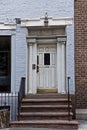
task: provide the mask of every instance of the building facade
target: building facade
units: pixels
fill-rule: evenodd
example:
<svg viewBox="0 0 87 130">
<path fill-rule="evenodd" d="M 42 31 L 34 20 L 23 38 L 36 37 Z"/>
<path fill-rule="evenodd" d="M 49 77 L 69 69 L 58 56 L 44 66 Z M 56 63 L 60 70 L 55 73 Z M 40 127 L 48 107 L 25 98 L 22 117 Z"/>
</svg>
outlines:
<svg viewBox="0 0 87 130">
<path fill-rule="evenodd" d="M 26 77 L 26 93 L 36 93 L 40 91 L 40 90 L 44 90 L 52 92 L 62 93 L 67 93 L 67 77 L 70 77 L 70 94 L 76 94 L 76 104 L 78 109 L 77 111 L 77 115 L 83 114 L 83 112 L 87 113 L 87 96 L 86 92 L 87 88 L 86 85 L 87 81 L 86 74 L 86 44 L 87 24 L 86 19 L 87 21 L 87 15 L 86 10 L 87 4 L 86 0 L 82 1 L 83 0 L 61 0 L 57 1 L 49 0 L 39 0 L 37 3 L 35 0 L 31 1 L 29 0 L 15 1 L 9 0 L 9 2 L 1 0 L 0 3 L 0 93 L 6 93 L 10 92 L 14 93 L 19 91 L 21 77 Z M 75 12 L 75 17 L 74 16 Z M 74 25 L 75 22 L 75 26 Z"/>
<path fill-rule="evenodd" d="M 87 35 L 87 10 L 86 12 L 87 8 L 87 1 L 85 0 L 81 1 L 83 0 L 75 0 L 75 75 L 76 83 L 75 81 L 76 91 L 76 97 L 77 101 L 76 99 L 77 108 L 79 108 L 78 112 L 79 114 L 83 113 L 84 114 L 84 118 L 87 113 L 87 93 L 86 95 L 87 89 L 87 68 L 86 70 L 87 66 L 87 41 L 86 43 Z"/>
<path fill-rule="evenodd" d="M 71 94 L 75 94 L 75 66 L 74 53 L 75 55 L 74 46 L 74 0 L 58 0 L 60 1 L 54 0 L 56 1 L 50 0 L 39 0 L 37 3 L 35 0 L 31 1 L 31 0 L 8 1 L 3 1 L 1 0 L 0 3 L 0 92 L 2 93 L 12 93 L 13 96 L 15 96 L 15 92 L 19 92 L 21 78 L 24 77 L 26 78 L 26 84 L 25 88 L 26 94 L 30 93 L 34 94 L 42 90 L 45 91 L 43 90 L 50 92 L 56 92 L 62 94 L 67 94 L 67 88 L 68 84 L 67 81 L 67 77 L 70 77 L 70 92 Z M 9 105 L 11 106 L 11 113 L 14 113 L 14 111 L 17 111 L 17 104 L 16 107 L 13 105 L 14 106 Z M 12 101 L 11 99 L 8 105 L 14 103 L 15 105 L 15 99 L 14 97 Z M 3 99 L 6 104 L 5 100 L 6 96 L 6 95 L 2 95 L 5 97 Z M 17 96 L 16 98 L 16 103 L 17 101 Z M 8 97 L 7 100 L 8 102 Z"/>
<path fill-rule="evenodd" d="M 66 93 L 67 91 L 67 77 L 69 76 L 71 77 L 70 82 L 70 89 L 71 93 L 75 94 L 75 82 L 74 59 L 74 24 L 73 20 L 74 16 L 74 1 L 68 0 L 69 1 L 64 0 L 54 1 L 53 0 L 49 1 L 50 0 L 42 2 L 41 0 L 37 1 L 39 2 L 23 0 L 21 1 L 10 1 L 8 2 L 4 1 L 0 1 L 0 35 L 1 57 L 4 57 L 0 59 L 2 63 L 1 62 L 0 78 L 3 83 L 1 86 L 5 86 L 5 82 L 7 82 L 6 86 L 8 86 L 6 90 L 4 89 L 6 91 L 14 92 L 19 90 L 20 83 L 21 77 L 26 77 L 26 93 L 37 93 L 37 88 L 40 89 L 44 89 L 44 86 L 46 86 L 45 90 L 46 89 L 56 89 L 58 93 Z M 46 17 L 48 21 L 48 23 L 47 27 L 45 24 Z M 5 57 L 5 61 L 3 60 Z M 38 65 L 39 63 L 40 61 L 40 65 Z M 38 68 L 39 66 L 39 70 L 37 70 Z"/>
</svg>

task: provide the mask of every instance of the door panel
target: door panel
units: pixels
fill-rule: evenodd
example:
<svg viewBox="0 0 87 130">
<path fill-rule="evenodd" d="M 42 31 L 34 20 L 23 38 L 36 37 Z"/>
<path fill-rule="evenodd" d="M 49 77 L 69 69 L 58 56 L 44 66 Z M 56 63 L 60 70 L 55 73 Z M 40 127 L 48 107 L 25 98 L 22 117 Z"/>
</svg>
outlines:
<svg viewBox="0 0 87 130">
<path fill-rule="evenodd" d="M 38 52 L 39 62 L 38 67 L 39 65 L 39 72 L 37 74 L 37 87 L 40 88 L 46 88 L 44 89 L 49 88 L 56 88 L 56 45 L 38 45 Z"/>
</svg>

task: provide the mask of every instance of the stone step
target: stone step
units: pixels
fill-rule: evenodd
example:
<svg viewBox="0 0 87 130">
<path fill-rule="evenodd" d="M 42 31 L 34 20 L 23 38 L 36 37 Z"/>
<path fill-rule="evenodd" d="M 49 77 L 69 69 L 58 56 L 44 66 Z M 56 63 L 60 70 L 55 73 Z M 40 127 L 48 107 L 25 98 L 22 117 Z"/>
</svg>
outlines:
<svg viewBox="0 0 87 130">
<path fill-rule="evenodd" d="M 22 105 L 21 108 L 21 112 L 48 112 L 46 111 L 51 112 L 49 111 L 54 112 L 52 111 L 57 112 L 67 112 L 68 110 L 68 105 Z M 70 112 L 72 109 L 72 105 L 70 105 Z"/>
<path fill-rule="evenodd" d="M 77 128 L 78 126 L 78 122 L 72 120 L 73 115 L 72 110 L 72 103 L 71 99 L 72 99 L 71 97 L 69 101 L 70 105 L 70 121 L 69 121 L 68 104 L 68 98 L 66 94 L 63 95 L 59 94 L 55 94 L 51 93 L 53 94 L 31 94 L 24 96 L 26 97 L 22 99 L 21 105 L 20 112 L 18 116 L 19 121 L 17 122 L 12 122 L 10 123 L 11 127 L 28 127 L 46 128 Z"/>
<path fill-rule="evenodd" d="M 56 93 L 58 94 L 54 93 L 50 93 L 42 94 L 38 93 L 40 94 L 28 94 L 24 97 L 27 98 L 32 99 L 30 98 L 34 99 L 33 98 L 35 99 L 38 98 L 36 99 L 41 98 L 39 99 L 44 98 L 68 98 L 68 95 L 66 94 L 60 94 Z"/>
<path fill-rule="evenodd" d="M 72 121 L 64 120 L 33 120 L 35 121 L 31 120 L 26 120 L 28 121 L 16 121 L 10 122 L 10 127 L 15 127 L 13 128 L 18 127 L 23 128 L 23 127 L 38 128 L 60 128 L 63 129 L 61 128 L 66 129 L 78 129 L 78 122 L 73 120 Z"/>
<path fill-rule="evenodd" d="M 51 119 L 56 120 L 54 119 L 60 120 L 58 119 L 62 119 L 66 120 L 64 119 L 68 120 L 69 117 L 68 112 L 21 112 L 19 118 L 19 120 L 42 120 Z M 70 112 L 70 119 L 72 119 L 73 114 L 74 113 Z"/>
<path fill-rule="evenodd" d="M 58 99 L 54 98 L 55 99 L 51 98 L 53 99 L 48 98 L 38 99 L 25 99 L 25 97 L 22 101 L 21 105 L 25 104 L 28 105 L 33 105 L 31 104 L 36 105 L 45 105 L 43 104 L 47 105 L 45 104 L 52 105 L 56 105 L 54 104 L 59 105 L 60 103 L 60 105 L 64 104 L 63 105 L 67 104 L 66 105 L 68 104 L 68 99 L 66 98 L 56 98 Z M 70 101 L 71 103 L 71 100 Z"/>
</svg>

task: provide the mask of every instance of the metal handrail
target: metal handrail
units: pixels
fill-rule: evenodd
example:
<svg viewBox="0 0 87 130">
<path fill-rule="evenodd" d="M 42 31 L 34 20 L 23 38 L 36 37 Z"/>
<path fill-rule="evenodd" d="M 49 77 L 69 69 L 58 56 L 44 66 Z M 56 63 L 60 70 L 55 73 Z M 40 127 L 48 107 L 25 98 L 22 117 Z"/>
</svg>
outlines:
<svg viewBox="0 0 87 130">
<path fill-rule="evenodd" d="M 20 86 L 18 94 L 18 119 L 19 121 L 19 117 L 21 104 L 22 99 L 25 97 L 25 77 L 22 77 L 21 79 Z"/>
<path fill-rule="evenodd" d="M 10 120 L 15 120 L 19 119 L 20 110 L 21 106 L 21 102 L 25 95 L 25 79 L 23 76 L 21 79 L 20 85 L 19 92 L 4 93 L 0 93 L 0 107 L 1 111 L 3 109 L 8 109 L 10 114 Z M 17 116 L 16 115 L 18 115 L 18 119 Z"/>
<path fill-rule="evenodd" d="M 68 119 L 70 122 L 70 77 L 67 77 L 68 83 Z"/>
</svg>

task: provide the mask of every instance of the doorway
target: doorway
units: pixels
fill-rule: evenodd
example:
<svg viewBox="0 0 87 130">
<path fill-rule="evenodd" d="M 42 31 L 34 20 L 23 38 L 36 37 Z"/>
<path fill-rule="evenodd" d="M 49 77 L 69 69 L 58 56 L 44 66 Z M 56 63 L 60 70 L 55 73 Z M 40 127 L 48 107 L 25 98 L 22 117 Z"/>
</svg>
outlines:
<svg viewBox="0 0 87 130">
<path fill-rule="evenodd" d="M 53 89 L 53 90 L 56 89 L 56 63 L 57 65 L 56 61 L 57 61 L 56 57 L 57 53 L 56 51 L 56 47 L 55 43 L 54 45 L 47 44 L 49 45 L 45 44 L 47 45 L 38 45 L 37 48 L 37 89 L 48 90 L 48 92 Z"/>
</svg>

